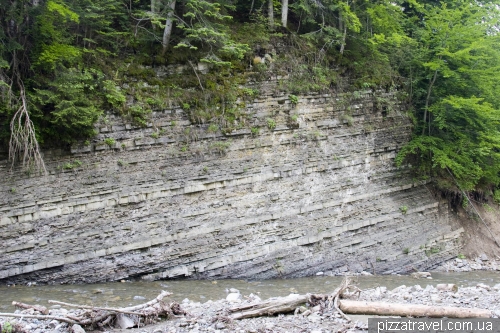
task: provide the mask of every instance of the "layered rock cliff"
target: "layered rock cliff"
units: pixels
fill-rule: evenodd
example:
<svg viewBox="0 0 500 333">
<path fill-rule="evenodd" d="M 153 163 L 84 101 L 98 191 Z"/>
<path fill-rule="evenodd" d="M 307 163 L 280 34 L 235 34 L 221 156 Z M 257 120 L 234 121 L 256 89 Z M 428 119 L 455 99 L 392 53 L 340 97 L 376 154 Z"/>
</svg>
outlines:
<svg viewBox="0 0 500 333">
<path fill-rule="evenodd" d="M 7 159 L 1 160 L 0 197 L 0 283 L 19 283 L 31 281 L 58 283 L 108 281 L 140 276 L 146 279 L 181 278 L 252 278 L 295 277 L 325 272 L 338 273 L 365 270 L 382 274 L 427 269 L 456 255 L 463 229 L 449 216 L 447 203 L 436 199 L 423 182 L 412 179 L 407 169 L 396 169 L 393 162 L 399 147 L 407 141 L 411 132 L 409 121 L 391 93 L 366 91 L 353 94 L 299 96 L 298 101 L 274 91 L 271 79 L 258 98 L 245 106 L 247 126 L 228 134 L 191 123 L 186 113 L 178 107 L 154 113 L 151 124 L 143 129 L 110 114 L 99 124 L 99 133 L 95 140 L 71 147 L 71 152 L 45 151 L 45 158 L 50 174 L 46 176 L 28 175 L 16 169 L 11 172 Z"/>
</svg>

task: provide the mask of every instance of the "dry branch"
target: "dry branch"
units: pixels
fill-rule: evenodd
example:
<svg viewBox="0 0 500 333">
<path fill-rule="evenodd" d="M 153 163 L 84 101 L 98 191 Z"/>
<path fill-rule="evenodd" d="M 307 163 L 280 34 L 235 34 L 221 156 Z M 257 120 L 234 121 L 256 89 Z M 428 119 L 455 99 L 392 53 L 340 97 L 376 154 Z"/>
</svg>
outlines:
<svg viewBox="0 0 500 333">
<path fill-rule="evenodd" d="M 123 311 L 129 311 L 133 312 L 137 310 L 143 309 L 147 307 L 149 307 L 162 301 L 164 297 L 166 297 L 170 295 L 172 295 L 172 293 L 166 291 L 162 291 L 156 298 L 149 302 L 134 306 L 125 308 L 122 308 Z"/>
<path fill-rule="evenodd" d="M 31 305 L 14 301 L 12 303 L 13 306 L 26 309 L 34 309 L 34 310 L 39 312 L 44 315 L 48 315 L 49 314 L 49 310 L 46 307 L 37 305 Z"/>
<path fill-rule="evenodd" d="M 72 320 L 67 318 L 68 317 L 62 317 L 47 315 L 31 315 L 25 314 L 5 313 L 0 313 L 0 317 L 6 317 L 27 318 L 33 318 L 43 320 L 52 319 L 50 320 L 55 320 L 68 323 L 71 324 L 78 324 L 78 322 Z"/>
<path fill-rule="evenodd" d="M 140 316 L 144 314 L 137 312 L 125 311 L 124 309 L 118 308 L 97 307 L 91 306 L 81 305 L 62 302 L 59 301 L 49 300 L 48 303 L 53 304 L 63 305 L 64 306 L 78 308 L 82 309 L 99 310 L 109 311 L 127 314 Z"/>
<path fill-rule="evenodd" d="M 10 124 L 11 135 L 9 145 L 9 158 L 12 162 L 13 167 L 16 161 L 21 159 L 23 168 L 45 174 L 47 173 L 37 140 L 34 125 L 30 118 L 28 110 L 28 104 L 25 90 L 23 84 L 19 80 L 18 84 L 20 88 L 20 106 L 14 114 Z"/>
</svg>

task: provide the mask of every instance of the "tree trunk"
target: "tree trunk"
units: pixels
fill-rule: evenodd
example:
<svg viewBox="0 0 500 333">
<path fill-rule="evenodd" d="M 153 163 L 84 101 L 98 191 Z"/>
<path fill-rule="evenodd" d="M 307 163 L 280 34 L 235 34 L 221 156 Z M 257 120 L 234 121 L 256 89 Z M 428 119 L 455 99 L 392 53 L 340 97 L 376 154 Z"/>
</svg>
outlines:
<svg viewBox="0 0 500 333">
<path fill-rule="evenodd" d="M 287 25 L 288 7 L 288 0 L 282 0 L 282 18 L 281 16 L 282 21 L 282 25 L 286 30 Z"/>
<path fill-rule="evenodd" d="M 150 5 L 150 7 L 151 13 L 155 14 L 154 13 L 158 12 L 158 0 L 151 0 Z"/>
<path fill-rule="evenodd" d="M 427 118 L 427 114 L 430 102 L 430 98 L 433 86 L 436 80 L 438 72 L 438 69 L 436 69 L 434 73 L 433 77 L 430 82 L 428 88 L 428 90 L 426 98 L 424 110 L 423 124 L 422 137 L 425 133 L 426 124 Z"/>
<path fill-rule="evenodd" d="M 231 308 L 229 312 L 236 312 L 231 315 L 231 319 L 239 319 L 255 317 L 262 316 L 274 315 L 275 314 L 293 312 L 296 308 L 305 303 L 309 300 L 310 295 L 288 295 L 290 296 L 267 300 L 259 303 L 253 303 L 235 307 Z"/>
<path fill-rule="evenodd" d="M 167 14 L 167 17 L 164 31 L 163 36 L 162 44 L 163 46 L 162 52 L 162 56 L 165 55 L 166 51 L 167 51 L 172 31 L 173 25 L 173 19 L 176 2 L 176 0 L 171 0 L 170 4 L 169 5 L 169 10 Z"/>
<path fill-rule="evenodd" d="M 448 306 L 432 306 L 409 304 L 403 304 L 378 302 L 354 301 L 350 300 L 340 300 L 340 308 L 343 312 L 351 314 L 379 315 L 388 316 L 400 316 L 423 317 L 437 317 L 460 318 L 491 318 L 491 310 L 452 307 Z"/>
<path fill-rule="evenodd" d="M 273 0 L 268 0 L 268 18 L 269 30 L 274 31 L 274 17 Z"/>
</svg>

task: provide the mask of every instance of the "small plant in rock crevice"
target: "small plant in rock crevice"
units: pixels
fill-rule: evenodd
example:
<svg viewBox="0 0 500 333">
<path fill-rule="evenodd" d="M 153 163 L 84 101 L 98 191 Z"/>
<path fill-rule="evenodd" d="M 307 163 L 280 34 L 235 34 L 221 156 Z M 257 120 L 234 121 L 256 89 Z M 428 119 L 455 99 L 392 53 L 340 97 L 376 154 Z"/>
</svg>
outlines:
<svg viewBox="0 0 500 333">
<path fill-rule="evenodd" d="M 104 143 L 110 147 L 111 147 L 116 143 L 115 139 L 111 138 L 106 138 L 104 141 Z"/>
<path fill-rule="evenodd" d="M 273 119 L 269 118 L 265 121 L 267 122 L 267 126 L 270 130 L 274 130 L 276 127 L 276 121 Z"/>
</svg>

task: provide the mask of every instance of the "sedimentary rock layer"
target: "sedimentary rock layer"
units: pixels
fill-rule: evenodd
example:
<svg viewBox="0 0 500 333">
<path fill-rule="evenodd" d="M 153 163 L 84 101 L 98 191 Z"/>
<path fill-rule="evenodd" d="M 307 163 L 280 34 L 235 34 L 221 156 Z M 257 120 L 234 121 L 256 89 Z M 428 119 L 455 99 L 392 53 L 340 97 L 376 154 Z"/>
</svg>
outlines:
<svg viewBox="0 0 500 333">
<path fill-rule="evenodd" d="M 382 92 L 350 94 L 301 96 L 295 106 L 286 96 L 269 90 L 257 99 L 246 103 L 242 128 L 226 134 L 190 122 L 187 112 L 178 107 L 154 113 L 152 123 L 145 128 L 136 127 L 110 114 L 98 125 L 99 134 L 95 140 L 71 147 L 71 152 L 44 152 L 50 175 L 38 176 L 10 170 L 10 165 L 5 159 L 1 161 L 0 197 L 0 281 L 4 283 L 40 282 L 59 283 L 108 281 L 140 276 L 147 279 L 188 277 L 195 278 L 259 278 L 304 276 L 319 272 L 372 271 L 381 274 L 429 268 L 455 255 L 462 230 L 449 216 L 447 204 L 436 199 L 423 182 L 412 179 L 407 170 L 394 167 L 394 158 L 399 148 L 408 140 L 411 130 L 409 121 L 391 94 Z M 381 106 L 380 100 L 391 102 Z"/>
</svg>

